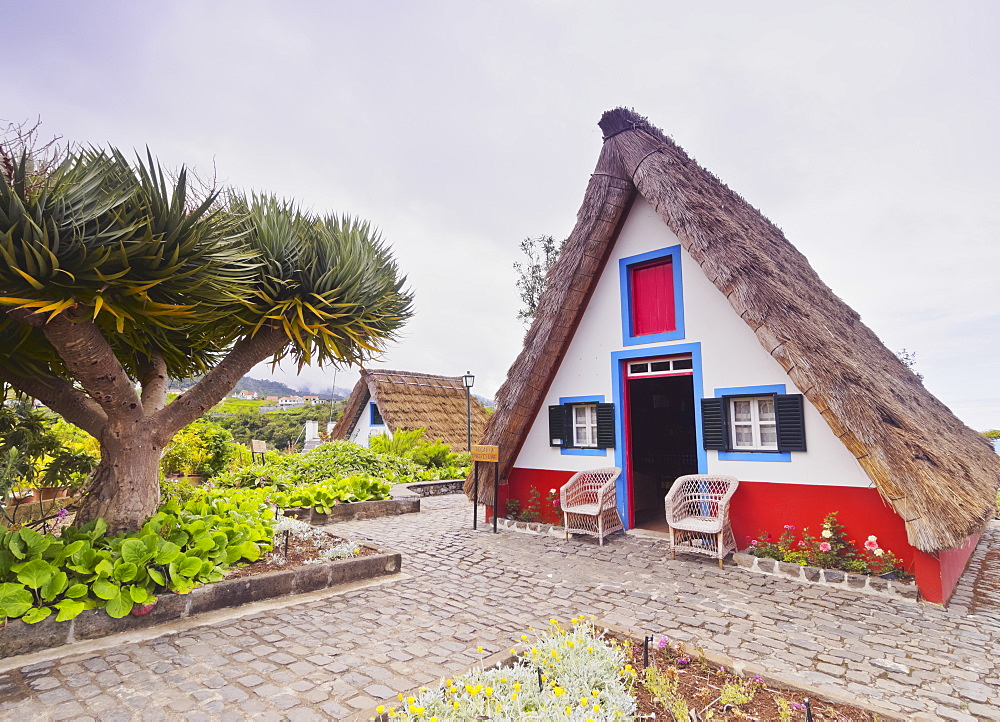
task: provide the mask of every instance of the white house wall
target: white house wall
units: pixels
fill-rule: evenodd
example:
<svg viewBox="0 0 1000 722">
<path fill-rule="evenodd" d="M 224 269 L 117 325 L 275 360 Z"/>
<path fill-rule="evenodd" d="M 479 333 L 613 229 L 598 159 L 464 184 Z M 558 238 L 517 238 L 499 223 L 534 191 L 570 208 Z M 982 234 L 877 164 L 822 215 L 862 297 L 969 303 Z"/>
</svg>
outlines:
<svg viewBox="0 0 1000 722">
<path fill-rule="evenodd" d="M 384 425 L 373 426 L 371 423 L 371 414 L 370 409 L 371 397 L 366 400 L 358 419 L 353 428 L 347 435 L 348 440 L 361 446 L 368 447 L 370 437 L 376 435 L 389 433 L 388 427 Z"/>
<path fill-rule="evenodd" d="M 681 258 L 685 339 L 627 347 L 622 344 L 619 260 L 676 245 L 680 242 L 646 201 L 639 197 L 633 206 L 587 308 L 514 465 L 519 468 L 575 471 L 615 464 L 615 449 L 607 449 L 607 456 L 563 455 L 559 447 L 549 447 L 547 406 L 559 404 L 560 397 L 603 395 L 607 402 L 614 401 L 611 353 L 618 351 L 701 343 L 703 397 L 713 397 L 715 388 L 725 388 L 785 384 L 786 393 L 801 393 L 776 361 L 760 346 L 758 339 L 683 248 Z M 731 474 L 744 481 L 753 481 L 864 487 L 873 485 L 867 475 L 809 402 L 804 401 L 807 452 L 792 452 L 790 462 L 719 460 L 717 451 L 707 451 L 707 473 Z"/>
</svg>

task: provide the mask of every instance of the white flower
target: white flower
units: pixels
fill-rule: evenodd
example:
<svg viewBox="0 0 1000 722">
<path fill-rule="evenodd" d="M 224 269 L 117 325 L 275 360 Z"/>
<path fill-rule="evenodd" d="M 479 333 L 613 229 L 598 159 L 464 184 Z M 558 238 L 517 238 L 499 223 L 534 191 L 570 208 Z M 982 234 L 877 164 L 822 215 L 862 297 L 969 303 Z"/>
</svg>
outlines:
<svg viewBox="0 0 1000 722">
<path fill-rule="evenodd" d="M 551 490 L 550 488 L 550 493 L 553 494 L 557 492 L 558 491 L 554 488 L 552 488 Z"/>
<path fill-rule="evenodd" d="M 876 542 L 877 540 L 877 536 L 873 535 L 871 535 L 868 537 L 868 541 Z"/>
<path fill-rule="evenodd" d="M 874 555 L 878 556 L 879 557 L 883 556 L 884 552 L 884 550 L 880 548 L 873 550 Z"/>
<path fill-rule="evenodd" d="M 824 529 L 821 535 L 824 538 L 830 539 L 833 535 L 833 532 L 828 529 Z"/>
</svg>

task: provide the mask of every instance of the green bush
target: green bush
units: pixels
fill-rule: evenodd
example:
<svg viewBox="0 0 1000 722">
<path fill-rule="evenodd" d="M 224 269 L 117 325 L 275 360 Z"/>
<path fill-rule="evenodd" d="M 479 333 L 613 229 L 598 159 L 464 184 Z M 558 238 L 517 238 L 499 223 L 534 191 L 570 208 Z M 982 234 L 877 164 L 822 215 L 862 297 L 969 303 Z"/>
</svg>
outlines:
<svg viewBox="0 0 1000 722">
<path fill-rule="evenodd" d="M 208 478 L 223 472 L 236 452 L 236 447 L 231 433 L 217 424 L 200 418 L 176 434 L 161 459 L 161 471 L 165 474 L 181 473 L 188 475 L 193 474 Z"/>
<path fill-rule="evenodd" d="M 59 537 L 24 528 L 4 533 L 0 539 L 0 617 L 20 618 L 29 623 L 38 622 L 57 612 L 57 622 L 72 619 L 87 609 L 102 608 L 113 618 L 124 617 L 137 605 L 155 603 L 156 593 L 168 590 L 183 594 L 205 583 L 220 581 L 230 566 L 243 560 L 253 562 L 270 549 L 275 512 L 252 493 L 202 491 L 184 504 L 170 500 L 136 532 L 111 537 L 105 536 L 106 526 L 100 518 L 81 527 L 66 527 Z"/>
</svg>

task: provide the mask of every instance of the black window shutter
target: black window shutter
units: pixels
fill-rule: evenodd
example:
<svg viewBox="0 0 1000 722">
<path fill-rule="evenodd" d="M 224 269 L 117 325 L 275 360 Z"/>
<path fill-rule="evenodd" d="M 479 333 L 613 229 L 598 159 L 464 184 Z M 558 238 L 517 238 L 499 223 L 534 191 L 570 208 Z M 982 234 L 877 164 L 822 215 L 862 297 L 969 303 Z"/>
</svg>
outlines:
<svg viewBox="0 0 1000 722">
<path fill-rule="evenodd" d="M 572 439 L 567 439 L 565 435 L 567 431 L 566 424 L 564 424 L 564 407 L 560 405 L 550 405 L 548 408 L 550 446 L 570 446 Z"/>
<path fill-rule="evenodd" d="M 803 396 L 799 394 L 775 395 L 775 407 L 777 423 L 778 447 L 779 452 L 806 451 L 806 442 L 804 424 L 804 409 Z"/>
<path fill-rule="evenodd" d="M 721 398 L 702 398 L 701 402 L 703 443 L 703 448 L 707 450 L 717 450 L 724 451 L 728 449 L 728 438 L 725 405 L 727 399 Z"/>
<path fill-rule="evenodd" d="M 598 403 L 596 407 L 597 429 L 597 448 L 611 448 L 615 447 L 615 428 L 614 403 Z"/>
</svg>

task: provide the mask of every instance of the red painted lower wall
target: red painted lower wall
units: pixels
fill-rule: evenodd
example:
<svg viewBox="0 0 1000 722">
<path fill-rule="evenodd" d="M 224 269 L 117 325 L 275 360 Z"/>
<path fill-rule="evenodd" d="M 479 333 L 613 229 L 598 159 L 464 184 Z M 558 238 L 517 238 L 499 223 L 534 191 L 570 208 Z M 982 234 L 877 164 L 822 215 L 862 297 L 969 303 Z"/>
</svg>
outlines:
<svg viewBox="0 0 1000 722">
<path fill-rule="evenodd" d="M 921 552 L 908 544 L 904 522 L 882 499 L 875 488 L 867 488 L 744 481 L 740 483 L 731 505 L 730 516 L 738 546 L 744 550 L 752 539 L 769 532 L 776 539 L 788 524 L 795 526 L 797 536 L 807 526 L 815 537 L 819 535 L 825 515 L 836 510 L 848 536 L 860 550 L 869 535 L 877 536 L 880 547 L 891 551 L 903 561 L 908 571 L 915 574 L 923 599 L 944 604 L 949 598 L 974 549 L 979 536 L 972 537 L 960 547 L 933 555 Z M 506 499 L 513 498 L 524 504 L 529 501 L 531 488 L 537 489 L 543 502 L 551 487 L 557 489 L 572 476 L 573 471 L 514 468 L 510 473 L 506 490 L 500 493 L 501 515 L 507 514 Z M 556 521 L 556 515 L 542 516 L 542 521 Z"/>
<path fill-rule="evenodd" d="M 730 515 L 737 543 L 741 549 L 749 546 L 749 541 L 763 533 L 769 533 L 776 539 L 784 530 L 784 525 L 795 525 L 797 536 L 807 526 L 815 537 L 819 535 L 825 515 L 834 511 L 838 512 L 838 522 L 844 525 L 848 539 L 854 540 L 856 548 L 861 549 L 868 536 L 877 535 L 879 545 L 900 557 L 909 570 L 912 566 L 914 549 L 909 545 L 903 521 L 882 499 L 874 488 L 866 488 L 742 481 L 739 486 L 731 504 Z"/>
</svg>

